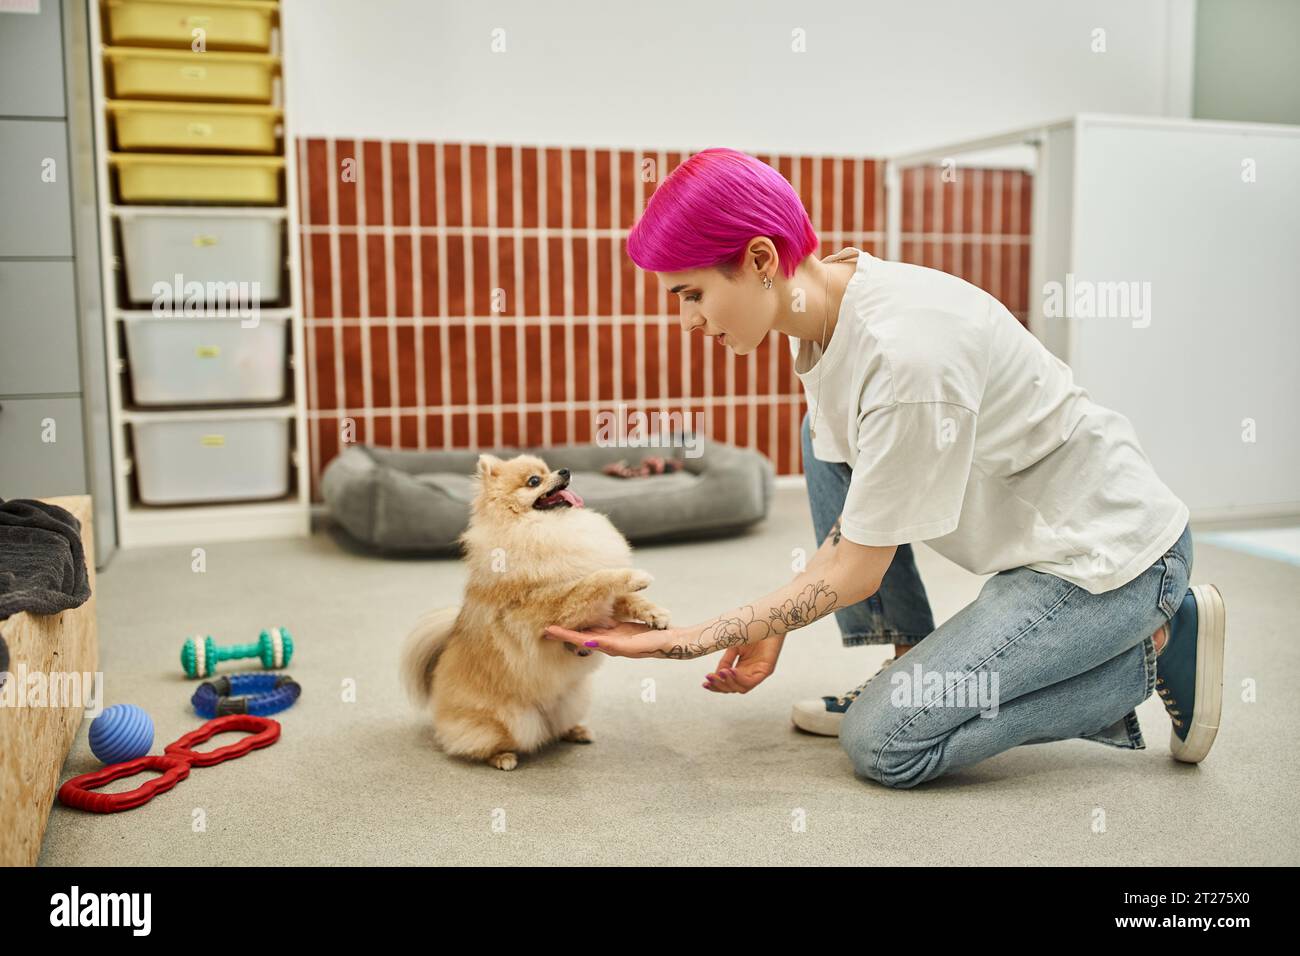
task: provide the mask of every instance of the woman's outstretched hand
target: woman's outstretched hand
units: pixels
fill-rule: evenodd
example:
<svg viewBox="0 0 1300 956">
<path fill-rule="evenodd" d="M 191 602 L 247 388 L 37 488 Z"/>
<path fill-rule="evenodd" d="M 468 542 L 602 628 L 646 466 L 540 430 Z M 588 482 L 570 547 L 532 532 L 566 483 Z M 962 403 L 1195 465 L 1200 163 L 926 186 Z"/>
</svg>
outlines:
<svg viewBox="0 0 1300 956">
<path fill-rule="evenodd" d="M 703 651 L 697 633 L 692 628 L 672 628 L 657 630 L 642 622 L 626 621 L 610 626 L 589 628 L 579 631 L 557 626 L 548 626 L 543 636 L 548 639 L 565 641 L 575 646 L 579 653 L 596 649 L 610 656 L 641 658 L 653 657 L 684 659 L 700 656 Z M 784 634 L 749 644 L 736 644 L 726 649 L 717 670 L 709 673 L 703 687 L 718 693 L 747 693 L 773 673 L 784 642 Z"/>
<path fill-rule="evenodd" d="M 717 669 L 706 676 L 706 681 L 702 686 L 711 691 L 719 693 L 747 693 L 773 673 L 786 635 L 780 635 L 749 644 L 734 645 L 726 650 Z"/>
<path fill-rule="evenodd" d="M 547 639 L 564 641 L 576 646 L 580 652 L 595 648 L 610 656 L 633 657 L 639 658 L 681 656 L 674 654 L 674 648 L 680 648 L 685 637 L 679 628 L 655 629 L 645 623 L 634 621 L 626 621 L 607 627 L 593 627 L 578 631 L 553 625 L 546 628 L 544 635 Z"/>
</svg>

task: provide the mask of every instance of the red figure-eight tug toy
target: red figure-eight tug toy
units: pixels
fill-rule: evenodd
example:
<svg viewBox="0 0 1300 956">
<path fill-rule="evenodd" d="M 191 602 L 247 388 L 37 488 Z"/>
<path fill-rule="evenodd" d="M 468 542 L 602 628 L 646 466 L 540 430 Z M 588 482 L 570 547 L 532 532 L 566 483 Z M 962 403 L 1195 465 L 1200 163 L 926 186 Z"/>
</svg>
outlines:
<svg viewBox="0 0 1300 956">
<path fill-rule="evenodd" d="M 232 714 L 213 719 L 165 746 L 163 755 L 147 755 L 72 778 L 59 787 L 58 798 L 62 804 L 89 812 L 108 813 L 131 809 L 145 804 L 158 794 L 170 790 L 189 775 L 192 766 L 207 767 L 243 756 L 253 750 L 269 746 L 279 739 L 281 728 L 280 722 L 267 718 L 244 714 Z M 95 788 L 146 770 L 155 770 L 162 773 L 132 791 L 108 794 L 94 792 Z M 191 748 L 225 731 L 248 731 L 250 736 L 208 752 L 197 752 Z"/>
</svg>

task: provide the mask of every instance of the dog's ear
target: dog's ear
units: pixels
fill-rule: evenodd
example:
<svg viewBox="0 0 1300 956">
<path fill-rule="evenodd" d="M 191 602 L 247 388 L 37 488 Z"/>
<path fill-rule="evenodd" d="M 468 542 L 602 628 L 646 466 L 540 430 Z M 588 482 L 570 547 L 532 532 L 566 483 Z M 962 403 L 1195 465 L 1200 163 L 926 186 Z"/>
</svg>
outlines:
<svg viewBox="0 0 1300 956">
<path fill-rule="evenodd" d="M 485 453 L 480 455 L 477 465 L 477 475 L 480 479 L 495 476 L 498 472 L 499 468 L 504 464 L 502 460 L 490 454 Z"/>
</svg>

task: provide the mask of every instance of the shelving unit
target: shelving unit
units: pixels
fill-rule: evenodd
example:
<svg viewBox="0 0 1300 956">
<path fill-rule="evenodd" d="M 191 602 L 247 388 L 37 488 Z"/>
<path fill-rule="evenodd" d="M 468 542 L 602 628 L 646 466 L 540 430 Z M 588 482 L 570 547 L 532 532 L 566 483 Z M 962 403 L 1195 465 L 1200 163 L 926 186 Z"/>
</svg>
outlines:
<svg viewBox="0 0 1300 956">
<path fill-rule="evenodd" d="M 116 513 L 123 547 L 301 535 L 310 531 L 304 342 L 297 219 L 298 200 L 290 117 L 284 109 L 282 10 L 271 0 L 89 0 L 100 239 L 105 263 L 102 273 Z M 176 283 L 183 300 L 142 302 L 140 292 L 163 280 L 138 236 L 145 219 L 153 242 L 193 269 Z M 246 266 L 210 266 L 223 255 L 248 256 L 250 243 L 260 249 L 279 233 L 275 267 L 279 295 L 253 304 L 242 296 L 253 288 L 265 293 L 264 279 Z M 148 323 L 170 323 L 155 347 L 132 354 L 126 329 L 141 337 L 164 331 Z M 235 309 L 226 301 L 195 301 L 189 290 L 234 294 Z M 134 387 L 149 363 L 149 403 L 140 402 Z M 279 374 L 284 387 L 268 390 L 267 380 Z M 123 226 L 128 222 L 135 231 L 129 250 Z M 236 331 L 257 329 L 245 339 Z"/>
</svg>

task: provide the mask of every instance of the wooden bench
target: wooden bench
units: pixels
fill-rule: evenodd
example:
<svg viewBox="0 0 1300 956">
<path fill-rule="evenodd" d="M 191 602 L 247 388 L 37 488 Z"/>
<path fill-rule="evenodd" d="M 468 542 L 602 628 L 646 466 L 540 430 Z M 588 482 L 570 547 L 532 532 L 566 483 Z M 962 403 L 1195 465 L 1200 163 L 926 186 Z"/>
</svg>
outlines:
<svg viewBox="0 0 1300 956">
<path fill-rule="evenodd" d="M 55 674 L 72 688 L 71 674 L 94 676 L 98 669 L 98 643 L 91 497 L 85 495 L 42 499 L 66 509 L 80 520 L 91 597 L 81 606 L 51 615 L 18 614 L 0 622 L 0 630 L 9 648 L 9 685 L 0 689 L 0 866 L 35 865 L 63 766 L 83 718 L 83 702 L 95 687 L 83 688 L 80 677 L 74 683 L 80 693 L 70 700 L 60 691 L 43 706 L 18 706 L 34 700 L 31 680 L 21 681 L 24 675 L 37 675 L 38 683 Z M 55 689 L 47 682 L 46 691 Z"/>
</svg>

